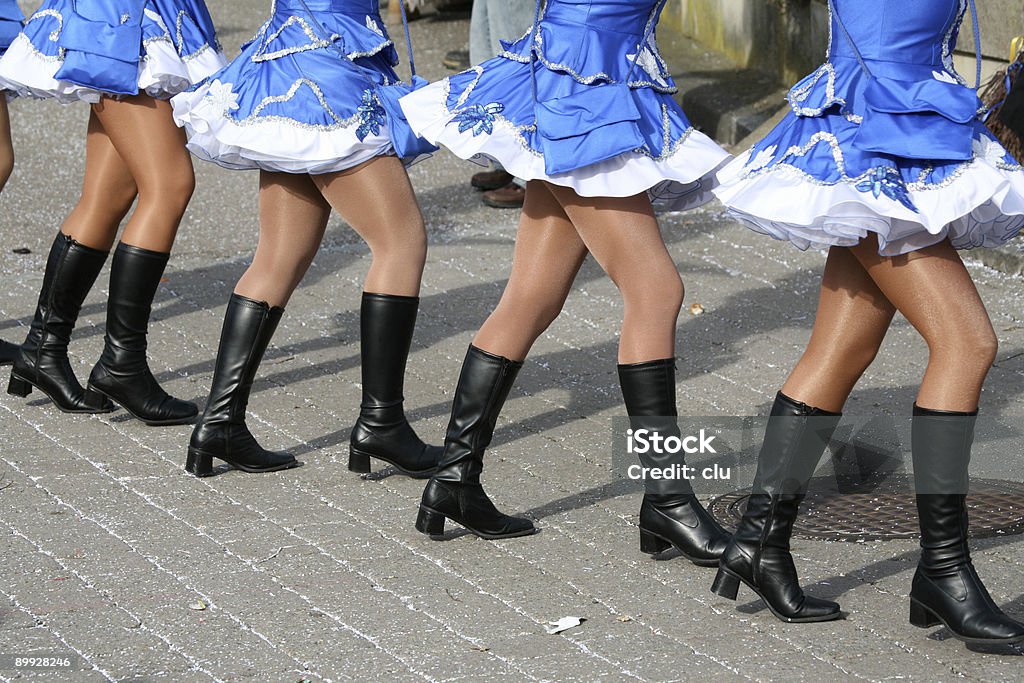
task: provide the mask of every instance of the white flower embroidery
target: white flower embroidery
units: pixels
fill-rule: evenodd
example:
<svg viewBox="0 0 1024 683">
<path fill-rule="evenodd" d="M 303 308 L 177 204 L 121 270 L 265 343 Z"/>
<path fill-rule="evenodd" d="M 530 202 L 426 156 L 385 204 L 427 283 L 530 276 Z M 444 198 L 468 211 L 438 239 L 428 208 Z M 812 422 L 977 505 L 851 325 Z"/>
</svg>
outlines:
<svg viewBox="0 0 1024 683">
<path fill-rule="evenodd" d="M 635 58 L 636 64 L 646 72 L 652 81 L 663 87 L 668 87 L 668 83 L 663 77 L 661 73 L 661 68 L 655 55 L 649 47 L 645 46 L 640 52 L 638 58 L 635 54 L 627 55 L 627 59 L 632 63 Z"/>
<path fill-rule="evenodd" d="M 751 172 L 760 170 L 768 166 L 775 157 L 777 150 L 777 144 L 760 151 L 748 164 L 746 169 Z"/>
<path fill-rule="evenodd" d="M 371 16 L 366 16 L 366 25 L 368 29 L 376 33 L 382 37 L 384 36 L 384 33 L 377 23 Z"/>
<path fill-rule="evenodd" d="M 984 136 L 973 141 L 973 150 L 976 157 L 994 165 L 1001 163 L 1004 159 L 1006 152 L 1000 144 L 990 138 Z"/>
<path fill-rule="evenodd" d="M 214 109 L 222 114 L 226 114 L 230 112 L 239 109 L 238 99 L 239 95 L 233 92 L 233 85 L 229 83 L 224 83 L 219 80 L 215 80 L 210 85 L 205 98 Z"/>
<path fill-rule="evenodd" d="M 161 15 L 154 11 L 148 8 L 144 10 L 144 15 L 150 20 L 157 24 L 161 31 L 168 37 L 170 37 L 170 32 Z"/>
<path fill-rule="evenodd" d="M 934 79 L 943 82 L 951 84 L 959 84 L 958 80 L 953 76 L 945 71 L 941 72 L 937 71 L 933 71 L 932 74 Z"/>
</svg>

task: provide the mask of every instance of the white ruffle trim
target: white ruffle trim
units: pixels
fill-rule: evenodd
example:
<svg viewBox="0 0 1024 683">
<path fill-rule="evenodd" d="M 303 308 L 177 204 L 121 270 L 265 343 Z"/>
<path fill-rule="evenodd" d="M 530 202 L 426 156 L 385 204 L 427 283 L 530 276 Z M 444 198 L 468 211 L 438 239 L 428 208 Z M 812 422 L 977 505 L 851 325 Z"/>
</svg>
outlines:
<svg viewBox="0 0 1024 683">
<path fill-rule="evenodd" d="M 179 57 L 171 41 L 156 40 L 146 43 L 146 57 L 140 62 L 139 89 L 156 98 L 167 99 L 184 91 L 219 71 L 228 64 L 224 54 L 208 46 L 185 58 Z"/>
<path fill-rule="evenodd" d="M 529 147 L 512 124 L 499 116 L 493 123 L 493 133 L 476 135 L 470 130 L 460 133 L 457 125 L 448 125 L 456 114 L 445 107 L 445 88 L 442 81 L 404 96 L 399 102 L 413 130 L 429 142 L 446 147 L 458 157 L 483 164 L 493 160 L 515 177 L 525 180 L 543 180 L 575 190 L 582 197 L 627 197 L 649 191 L 658 210 L 675 211 L 696 207 L 713 199 L 711 191 L 716 183 L 715 174 L 730 158 L 727 152 L 701 132 L 691 129 L 670 154 L 659 160 L 641 152 L 631 152 L 566 173 L 547 175 L 543 155 Z"/>
<path fill-rule="evenodd" d="M 59 58 L 47 56 L 37 51 L 25 35 L 20 34 L 0 61 L 0 89 L 5 89 L 18 96 L 57 100 L 62 103 L 86 102 L 95 103 L 108 93 L 54 78 L 62 63 Z M 139 65 L 139 90 L 155 98 L 167 99 L 185 90 L 224 67 L 227 63 L 223 54 L 209 46 L 183 60 L 169 40 L 149 40 L 145 45 L 145 54 Z"/>
<path fill-rule="evenodd" d="M 376 135 L 371 134 L 361 140 L 354 134 L 357 126 L 324 128 L 294 122 L 282 117 L 272 117 L 240 124 L 224 116 L 224 105 L 206 97 L 209 87 L 205 84 L 195 91 L 183 93 L 172 99 L 175 122 L 186 130 L 189 150 L 197 157 L 232 170 L 260 169 L 274 172 L 320 174 L 335 172 L 351 168 L 378 156 L 393 154 L 393 147 L 385 127 Z"/>
<path fill-rule="evenodd" d="M 999 246 L 1016 236 L 1024 226 L 1024 172 L 1004 170 L 979 157 L 941 184 L 924 188 L 917 184 L 908 188 L 909 197 L 920 212 L 912 211 L 896 200 L 859 191 L 853 184 L 842 182 L 831 184 L 815 182 L 802 172 L 784 164 L 778 165 L 770 172 L 748 177 L 743 174 L 749 160 L 749 151 L 719 172 L 719 185 L 713 191 L 733 216 L 755 231 L 790 242 L 801 250 L 856 246 L 871 231 L 879 236 L 879 254 L 889 257 L 907 253 L 933 245 L 948 238 L 956 249 Z"/>
</svg>

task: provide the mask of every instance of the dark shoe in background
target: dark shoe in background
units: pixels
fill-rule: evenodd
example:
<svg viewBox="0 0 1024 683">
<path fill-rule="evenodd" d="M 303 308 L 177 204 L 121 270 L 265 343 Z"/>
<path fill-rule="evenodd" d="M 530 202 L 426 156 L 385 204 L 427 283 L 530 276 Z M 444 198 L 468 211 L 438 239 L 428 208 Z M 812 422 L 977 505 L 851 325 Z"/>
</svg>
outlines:
<svg viewBox="0 0 1024 683">
<path fill-rule="evenodd" d="M 526 190 L 515 183 L 512 182 L 507 185 L 499 189 L 484 192 L 482 196 L 483 203 L 492 208 L 511 209 L 521 209 L 525 201 Z"/>
<path fill-rule="evenodd" d="M 448 0 L 450 1 L 436 3 L 438 14 L 444 16 L 458 17 L 464 15 L 468 18 L 472 10 L 473 0 Z"/>
<path fill-rule="evenodd" d="M 476 189 L 486 191 L 501 189 L 513 182 L 514 177 L 503 169 L 495 169 L 497 170 L 484 171 L 474 174 L 471 178 L 471 185 Z"/>
<path fill-rule="evenodd" d="M 442 61 L 442 65 L 447 69 L 455 71 L 463 71 L 470 68 L 470 59 L 468 50 L 452 50 L 447 53 Z"/>
</svg>

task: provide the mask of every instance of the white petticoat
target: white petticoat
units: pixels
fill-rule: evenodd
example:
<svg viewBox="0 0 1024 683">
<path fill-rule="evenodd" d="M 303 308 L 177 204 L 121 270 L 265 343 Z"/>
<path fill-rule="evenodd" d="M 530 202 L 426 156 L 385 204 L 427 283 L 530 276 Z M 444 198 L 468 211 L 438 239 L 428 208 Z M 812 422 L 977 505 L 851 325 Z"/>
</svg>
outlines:
<svg viewBox="0 0 1024 683">
<path fill-rule="evenodd" d="M 46 55 L 36 50 L 24 34 L 19 34 L 0 62 L 0 90 L 7 90 L 18 96 L 38 98 L 52 98 L 62 103 L 84 102 L 95 103 L 106 93 L 54 78 L 63 63 L 59 58 Z M 169 39 L 154 39 L 144 42 L 144 54 L 139 63 L 139 90 L 157 99 L 168 99 L 218 71 L 227 63 L 224 55 L 217 50 L 208 46 L 186 58 L 180 57 Z"/>
<path fill-rule="evenodd" d="M 320 174 L 335 172 L 356 166 L 376 157 L 393 153 L 393 147 L 385 126 L 378 134 L 368 134 L 360 141 L 353 126 L 340 125 L 329 131 L 321 127 L 303 127 L 290 120 L 279 120 L 275 117 L 265 117 L 240 124 L 223 115 L 223 106 L 217 98 L 208 96 L 218 81 L 202 84 L 196 90 L 179 94 L 172 101 L 175 122 L 186 130 L 189 150 L 197 157 L 233 170 L 260 169 L 274 172 Z"/>
<path fill-rule="evenodd" d="M 845 182 L 826 184 L 791 166 L 780 164 L 766 173 L 748 176 L 749 151 L 721 170 L 715 193 L 728 208 L 730 214 L 754 230 L 780 240 L 786 240 L 802 250 L 855 246 L 872 231 L 878 235 L 881 256 L 895 256 L 931 246 L 948 238 L 956 249 L 1000 246 L 1017 235 L 1024 226 L 1024 173 L 998 160 L 979 155 L 942 183 L 908 185 L 907 192 L 917 212 L 885 194 L 876 197 Z"/>
</svg>

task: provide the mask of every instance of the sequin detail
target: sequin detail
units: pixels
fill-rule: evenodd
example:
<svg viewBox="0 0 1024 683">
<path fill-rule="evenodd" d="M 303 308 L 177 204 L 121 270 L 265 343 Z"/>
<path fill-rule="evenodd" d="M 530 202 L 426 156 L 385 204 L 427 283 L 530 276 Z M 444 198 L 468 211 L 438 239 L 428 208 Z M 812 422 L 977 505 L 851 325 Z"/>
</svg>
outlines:
<svg viewBox="0 0 1024 683">
<path fill-rule="evenodd" d="M 328 47 L 332 42 L 320 38 L 302 17 L 292 16 L 284 22 L 280 28 L 270 35 L 261 35 L 261 49 L 252 57 L 252 61 L 256 63 L 273 60 L 296 53 Z M 309 40 L 308 44 L 286 48 L 272 52 L 262 52 L 266 47 L 279 38 L 286 29 L 294 25 L 298 25 Z M 337 40 L 339 36 L 332 36 L 331 40 Z M 265 34 L 266 26 L 260 31 Z"/>
<path fill-rule="evenodd" d="M 355 133 L 361 143 L 369 135 L 379 135 L 382 127 L 386 124 L 386 111 L 380 102 L 376 94 L 370 89 L 366 89 L 363 93 L 356 115 L 359 124 Z"/>
<path fill-rule="evenodd" d="M 836 104 L 846 105 L 845 99 L 836 96 L 836 73 L 835 66 L 830 62 L 825 62 L 812 75 L 810 80 L 801 87 L 792 89 L 786 96 L 794 113 L 799 116 L 810 117 L 817 117 Z M 817 86 L 821 79 L 827 77 L 825 99 L 825 104 L 821 107 L 815 108 L 801 106 Z"/>
<path fill-rule="evenodd" d="M 351 127 L 359 118 L 358 114 L 345 120 L 334 112 L 327 102 L 322 90 L 314 81 L 304 78 L 295 81 L 290 87 L 286 94 L 266 97 L 253 109 L 251 114 L 243 119 L 238 119 L 233 122 L 239 125 L 249 125 L 272 121 L 284 123 L 289 125 L 311 130 L 327 131 L 345 127 Z M 299 89 L 304 86 L 310 88 L 325 112 L 335 123 L 328 125 L 302 123 L 290 118 L 278 116 L 261 116 L 264 109 L 272 104 L 287 102 L 294 98 Z"/>
<path fill-rule="evenodd" d="M 494 125 L 497 115 L 504 111 L 504 105 L 500 103 L 490 103 L 486 105 L 473 104 L 457 112 L 449 124 L 458 124 L 459 133 L 464 133 L 471 130 L 474 137 L 483 134 L 489 135 L 493 134 Z"/>
<path fill-rule="evenodd" d="M 900 203 L 905 207 L 917 213 L 918 211 L 909 197 L 906 186 L 898 170 L 890 166 L 879 166 L 870 171 L 867 178 L 854 186 L 861 192 L 870 192 L 876 200 L 883 195 Z"/>
</svg>

